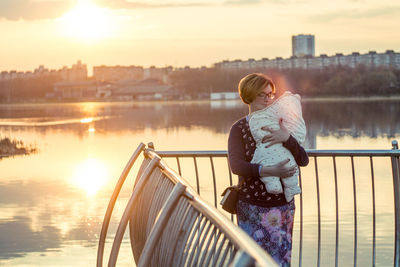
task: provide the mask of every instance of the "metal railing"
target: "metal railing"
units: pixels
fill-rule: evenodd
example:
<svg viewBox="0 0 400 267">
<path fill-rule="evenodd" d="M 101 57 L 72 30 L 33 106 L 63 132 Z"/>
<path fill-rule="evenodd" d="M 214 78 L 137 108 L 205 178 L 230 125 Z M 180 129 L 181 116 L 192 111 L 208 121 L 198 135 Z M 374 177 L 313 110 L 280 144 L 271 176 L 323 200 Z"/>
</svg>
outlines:
<svg viewBox="0 0 400 267">
<path fill-rule="evenodd" d="M 146 149 L 141 143 L 128 162 L 115 188 L 106 212 L 101 232 L 98 249 L 97 266 L 102 267 L 105 242 L 113 208 L 122 186 L 135 161 L 143 151 L 144 159 L 139 170 L 133 192 L 127 204 L 117 229 L 108 262 L 108 266 L 116 266 L 119 251 L 124 234 L 129 221 L 129 226 L 132 250 L 137 266 L 276 266 L 274 260 L 245 233 L 210 205 L 202 200 L 199 196 L 181 176 L 167 166 L 163 159 L 151 149 Z"/>
<path fill-rule="evenodd" d="M 352 231 L 347 228 L 347 232 L 352 232 L 353 247 L 352 252 L 352 261 L 354 266 L 360 265 L 358 255 L 362 251 L 359 247 L 360 239 L 360 216 L 364 218 L 361 226 L 365 228 L 365 223 L 372 219 L 372 228 L 367 237 L 363 236 L 363 246 L 370 246 L 370 259 L 367 264 L 374 266 L 381 264 L 377 260 L 377 219 L 381 223 L 387 218 L 380 219 L 381 213 L 377 213 L 377 187 L 390 181 L 393 191 L 393 210 L 385 210 L 392 205 L 386 201 L 379 205 L 383 207 L 385 216 L 389 214 L 390 218 L 394 218 L 392 235 L 393 241 L 393 266 L 400 266 L 400 187 L 399 162 L 400 152 L 396 141 L 392 141 L 392 150 L 307 150 L 310 160 L 309 166 L 300 168 L 299 182 L 303 190 L 302 194 L 296 198 L 296 205 L 300 204 L 300 214 L 297 225 L 299 239 L 292 241 L 297 244 L 298 256 L 297 260 L 298 266 L 302 266 L 304 251 L 304 231 L 307 224 L 307 228 L 311 223 L 305 223 L 305 207 L 310 207 L 311 200 L 316 202 L 316 212 L 315 216 L 317 220 L 316 252 L 315 258 L 311 259 L 317 267 L 325 264 L 321 263 L 322 255 L 322 246 L 323 228 L 332 226 L 333 221 L 323 220 L 323 210 L 334 207 L 334 242 L 329 249 L 334 249 L 333 259 L 336 267 L 340 265 L 340 244 L 346 245 L 351 239 L 340 243 L 340 227 L 345 227 L 351 221 Z M 165 159 L 169 159 L 172 165 L 174 160 L 179 173 L 185 177 L 193 176 L 191 183 L 200 195 L 202 184 L 211 178 L 213 191 L 206 198 L 218 209 L 217 200 L 221 190 L 217 190 L 217 185 L 223 181 L 220 185 L 221 189 L 233 183 L 232 174 L 229 169 L 224 174 L 217 177 L 215 162 L 219 158 L 227 162 L 227 151 L 157 151 L 156 153 Z M 328 205 L 324 205 L 320 202 L 324 194 L 320 190 L 327 188 L 326 184 L 331 176 L 333 181 L 333 195 L 328 201 Z M 205 176 L 199 175 L 198 163 L 201 159 L 209 161 L 209 171 Z M 340 192 L 345 190 L 339 188 L 339 183 L 348 183 L 349 179 L 351 183 L 347 184 L 352 188 L 348 195 Z M 360 208 L 366 202 L 370 202 L 371 212 L 367 214 L 359 212 Z M 310 193 L 305 193 L 309 190 L 311 178 L 315 178 L 314 191 Z M 387 188 L 378 197 L 382 198 L 392 194 Z M 340 217 L 345 217 L 348 212 L 352 213 L 353 220 L 346 219 L 346 223 Z M 370 196 L 366 199 L 364 191 L 370 191 Z M 366 180 L 370 181 L 369 189 L 365 188 Z M 346 174 L 338 174 L 343 169 L 347 169 Z M 183 165 L 189 175 L 184 174 Z M 363 264 L 367 261 L 362 256 Z M 352 211 L 347 209 L 352 205 Z M 349 264 L 347 257 L 345 265 Z M 385 227 L 390 226 L 386 221 Z M 356 160 L 361 162 L 356 165 Z M 329 168 L 329 173 L 324 172 Z M 379 160 L 379 164 L 373 163 Z M 235 221 L 233 216 L 230 220 Z"/>
<path fill-rule="evenodd" d="M 218 196 L 226 186 L 236 182 L 228 167 L 226 151 L 154 151 L 146 149 L 142 143 L 132 156 L 120 177 L 109 204 L 103 224 L 99 242 L 97 266 L 102 266 L 105 240 L 113 207 L 122 185 L 135 160 L 143 151 L 146 156 L 137 175 L 135 188 L 122 218 L 115 237 L 108 266 L 115 266 L 122 238 L 129 220 L 132 250 L 136 261 L 140 266 L 173 263 L 177 266 L 186 265 L 226 265 L 231 263 L 235 266 L 244 266 L 254 261 L 261 265 L 274 264 L 268 256 L 256 246 L 252 240 L 227 221 L 222 214 L 228 215 L 224 211 L 218 212 L 199 197 L 200 193 L 210 204 L 220 209 L 217 204 Z M 318 266 L 328 265 L 325 258 L 329 259 L 329 265 L 342 266 L 355 265 L 370 265 L 375 266 L 386 265 L 400 266 L 400 186 L 399 161 L 400 153 L 396 141 L 392 141 L 392 150 L 307 150 L 311 160 L 309 166 L 300 168 L 299 180 L 303 193 L 296 197 L 296 205 L 300 207 L 300 214 L 296 218 L 293 245 L 298 257 L 292 256 L 292 265 Z M 335 252 L 330 259 L 326 256 L 326 241 L 324 237 L 333 225 L 333 233 L 329 244 L 329 250 Z M 313 224 L 309 218 L 316 219 L 316 235 L 309 238 Z M 388 243 L 382 243 L 382 229 L 389 232 Z M 328 209 L 333 209 L 334 215 L 330 220 L 326 214 Z M 366 213 L 362 206 L 370 202 L 370 212 Z M 382 261 L 382 255 L 376 251 L 384 252 L 389 261 Z M 178 174 L 168 167 L 165 161 L 171 166 L 175 164 Z M 366 224 L 372 224 L 369 230 L 366 237 Z M 345 253 L 352 254 L 343 261 L 343 257 Z M 306 214 L 315 207 L 315 214 Z M 346 247 L 353 244 L 349 253 Z M 350 232 L 351 238 L 343 240 Z M 309 256 L 309 251 L 313 251 L 315 255 Z M 329 193 L 326 188 L 330 189 L 334 193 Z M 190 181 L 182 180 L 182 176 Z M 351 218 L 345 218 L 350 214 Z"/>
</svg>

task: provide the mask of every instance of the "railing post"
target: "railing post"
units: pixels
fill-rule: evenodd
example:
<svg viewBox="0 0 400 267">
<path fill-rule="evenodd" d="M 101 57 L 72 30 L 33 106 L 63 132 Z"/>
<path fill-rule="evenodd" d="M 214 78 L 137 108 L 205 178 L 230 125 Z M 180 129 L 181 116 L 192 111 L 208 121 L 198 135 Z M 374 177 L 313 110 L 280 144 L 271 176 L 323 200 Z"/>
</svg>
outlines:
<svg viewBox="0 0 400 267">
<path fill-rule="evenodd" d="M 394 262 L 393 266 L 398 267 L 400 266 L 400 197 L 399 164 L 399 157 L 397 156 L 393 156 L 391 157 L 392 169 L 393 179 L 394 195 L 395 217 L 395 241 Z M 392 149 L 397 151 L 398 147 L 398 143 L 395 139 L 392 142 Z"/>
<path fill-rule="evenodd" d="M 250 257 L 247 253 L 243 251 L 239 251 L 234 258 L 233 261 L 229 266 L 230 267 L 239 267 L 237 266 L 243 267 L 247 267 L 254 266 L 255 261 L 254 260 L 254 259 Z"/>
<path fill-rule="evenodd" d="M 155 147 L 153 142 L 149 142 L 147 145 L 147 147 L 153 150 L 155 150 Z"/>
</svg>

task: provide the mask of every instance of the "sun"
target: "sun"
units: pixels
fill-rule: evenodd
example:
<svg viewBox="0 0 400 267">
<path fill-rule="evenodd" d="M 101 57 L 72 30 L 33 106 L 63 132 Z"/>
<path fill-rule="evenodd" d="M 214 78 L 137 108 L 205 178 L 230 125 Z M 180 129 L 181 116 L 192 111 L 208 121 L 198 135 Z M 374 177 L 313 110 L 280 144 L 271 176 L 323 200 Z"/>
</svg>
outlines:
<svg viewBox="0 0 400 267">
<path fill-rule="evenodd" d="M 115 29 L 115 22 L 112 12 L 106 8 L 102 8 L 97 6 L 90 1 L 86 0 L 80 0 L 75 7 L 59 19 L 61 23 L 61 34 L 67 37 L 74 38 L 79 40 L 88 42 L 101 40 L 112 36 Z"/>
</svg>

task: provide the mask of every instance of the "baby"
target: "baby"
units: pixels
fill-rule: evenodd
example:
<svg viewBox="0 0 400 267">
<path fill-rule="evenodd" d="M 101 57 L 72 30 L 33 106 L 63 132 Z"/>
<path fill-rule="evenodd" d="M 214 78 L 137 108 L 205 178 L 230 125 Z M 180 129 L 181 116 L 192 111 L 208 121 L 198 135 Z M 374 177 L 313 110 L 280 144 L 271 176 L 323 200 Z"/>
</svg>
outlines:
<svg viewBox="0 0 400 267">
<path fill-rule="evenodd" d="M 300 143 L 304 142 L 306 134 L 306 129 L 304 120 L 302 116 L 302 112 L 300 100 L 300 96 L 287 91 L 266 108 L 252 113 L 249 122 L 251 132 L 256 142 L 256 149 L 253 158 L 251 162 L 267 166 L 276 164 L 286 159 L 291 160 L 287 163 L 290 167 L 296 164 L 293 156 L 289 150 L 284 147 L 282 143 L 275 144 L 268 147 L 268 143 L 262 143 L 262 140 L 266 133 L 261 127 L 266 126 L 272 130 L 277 130 L 280 128 L 279 121 L 283 118 L 283 124 L 289 131 L 292 136 Z M 275 194 L 284 193 L 287 202 L 291 201 L 296 194 L 300 194 L 301 190 L 298 184 L 298 169 L 293 176 L 281 179 L 278 177 L 262 177 L 261 179 L 265 184 L 267 192 Z M 281 187 L 283 183 L 284 188 Z"/>
</svg>

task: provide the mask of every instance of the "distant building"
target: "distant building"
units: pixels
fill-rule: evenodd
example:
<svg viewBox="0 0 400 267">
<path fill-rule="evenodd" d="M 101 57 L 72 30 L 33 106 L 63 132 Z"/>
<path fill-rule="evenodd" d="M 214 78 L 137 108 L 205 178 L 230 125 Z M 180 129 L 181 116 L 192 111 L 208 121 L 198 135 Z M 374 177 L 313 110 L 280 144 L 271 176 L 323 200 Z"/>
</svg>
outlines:
<svg viewBox="0 0 400 267">
<path fill-rule="evenodd" d="M 210 93 L 210 99 L 213 100 L 226 100 L 237 99 L 239 98 L 239 94 L 235 92 L 213 92 L 215 93 Z"/>
<path fill-rule="evenodd" d="M 85 80 L 87 81 L 61 81 L 54 84 L 54 96 L 63 99 L 78 99 L 88 97 L 95 97 L 97 92 L 97 82 L 95 81 L 89 81 Z"/>
<path fill-rule="evenodd" d="M 315 39 L 314 35 L 305 35 L 302 34 L 298 35 L 292 36 L 292 56 L 297 57 L 311 56 L 314 57 L 315 55 Z"/>
<path fill-rule="evenodd" d="M 392 50 L 388 50 L 384 53 L 378 53 L 375 51 L 371 51 L 366 54 L 361 54 L 358 52 L 354 52 L 348 55 L 344 55 L 341 53 L 337 53 L 333 56 L 329 56 L 325 54 L 315 57 L 315 39 L 314 35 L 307 35 L 302 34 L 298 35 L 292 36 L 292 57 L 284 59 L 281 57 L 277 57 L 274 59 L 263 58 L 259 60 L 252 59 L 244 60 L 237 59 L 232 61 L 226 60 L 214 64 L 214 67 L 227 70 L 248 69 L 255 69 L 259 68 L 266 69 L 294 69 L 298 68 L 303 69 L 323 69 L 332 66 L 346 66 L 354 68 L 359 65 L 364 65 L 368 67 L 389 67 L 397 69 L 400 69 L 400 53 L 397 53 Z"/>
<path fill-rule="evenodd" d="M 144 74 L 143 79 L 156 79 L 161 81 L 166 84 L 169 83 L 169 74 L 173 72 L 173 68 L 174 67 L 170 66 L 163 68 L 157 68 L 154 66 L 149 67 L 151 68 L 145 68 L 144 70 Z"/>
<path fill-rule="evenodd" d="M 82 64 L 81 61 L 77 61 L 77 63 L 73 64 L 71 68 L 65 66 L 61 69 L 57 70 L 50 70 L 41 65 L 33 71 L 22 72 L 18 72 L 14 70 L 8 72 L 3 70 L 0 74 L 0 80 L 26 79 L 33 78 L 39 78 L 54 77 L 59 80 L 70 81 L 79 81 L 87 79 L 87 68 L 86 64 Z"/>
<path fill-rule="evenodd" d="M 0 74 L 0 81 L 3 80 L 8 80 L 10 79 L 10 75 L 9 72 L 5 71 L 2 71 Z"/>
<path fill-rule="evenodd" d="M 142 80 L 144 77 L 144 71 L 143 67 L 139 66 L 96 66 L 94 67 L 93 68 L 93 77 L 98 81 L 110 81 L 131 80 Z"/>
<path fill-rule="evenodd" d="M 172 66 L 161 68 L 156 68 L 154 65 L 148 68 L 144 68 L 140 66 L 94 66 L 93 69 L 93 76 L 96 80 L 101 81 L 108 81 L 113 82 L 117 81 L 128 80 L 132 81 L 135 80 L 137 81 L 149 79 L 156 79 L 161 81 L 165 84 L 169 82 L 168 78 L 170 73 L 174 70 Z"/>
<path fill-rule="evenodd" d="M 117 89 L 117 85 L 113 83 L 105 82 L 99 82 L 97 85 L 97 89 L 96 98 L 105 98 L 103 99 L 111 98 L 114 91 Z"/>
<path fill-rule="evenodd" d="M 173 86 L 164 84 L 161 80 L 151 78 L 140 81 L 121 81 L 117 83 L 117 87 L 113 93 L 112 96 L 120 99 L 129 100 L 137 99 L 138 100 L 176 99 L 180 97 L 181 93 L 173 89 Z"/>
<path fill-rule="evenodd" d="M 342 53 L 338 53 L 332 56 L 328 56 L 325 54 L 316 57 L 308 56 L 299 57 L 295 56 L 284 59 L 280 57 L 273 59 L 264 58 L 259 60 L 250 59 L 246 61 L 239 60 L 229 61 L 226 60 L 215 64 L 216 69 L 217 68 L 229 70 L 261 68 L 268 69 L 294 69 L 298 68 L 303 69 L 323 69 L 332 66 L 346 66 L 354 68 L 359 65 L 364 65 L 368 67 L 391 67 L 396 69 L 400 69 L 400 53 L 397 53 L 392 50 L 388 50 L 384 53 L 377 53 L 373 50 L 366 54 L 361 54 L 357 52 L 347 55 L 343 55 Z"/>
<path fill-rule="evenodd" d="M 34 70 L 33 72 L 34 76 L 38 77 L 42 76 L 46 76 L 49 72 L 49 70 L 48 69 L 43 66 L 45 65 L 39 65 L 39 67 L 35 69 Z"/>
<path fill-rule="evenodd" d="M 87 68 L 86 64 L 82 64 L 80 60 L 76 62 L 78 63 L 72 65 L 72 68 L 68 68 L 65 66 L 60 70 L 58 72 L 60 75 L 62 80 L 67 81 L 79 81 L 87 79 Z"/>
</svg>

